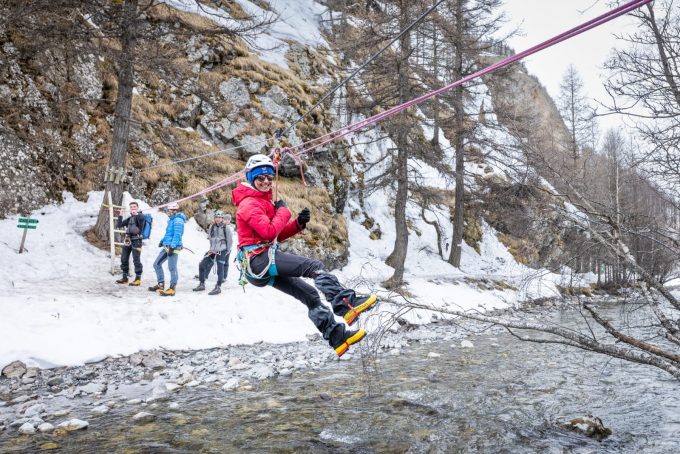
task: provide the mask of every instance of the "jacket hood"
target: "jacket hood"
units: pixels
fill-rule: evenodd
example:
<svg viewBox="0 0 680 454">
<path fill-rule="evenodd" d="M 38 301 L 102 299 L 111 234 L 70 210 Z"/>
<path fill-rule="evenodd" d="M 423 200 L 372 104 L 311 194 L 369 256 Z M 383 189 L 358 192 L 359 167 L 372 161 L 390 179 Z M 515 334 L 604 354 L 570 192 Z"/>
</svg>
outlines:
<svg viewBox="0 0 680 454">
<path fill-rule="evenodd" d="M 186 222 L 187 218 L 183 213 L 176 213 L 176 214 L 170 217 L 169 219 L 180 218 L 184 221 Z"/>
<path fill-rule="evenodd" d="M 240 183 L 232 192 L 232 197 L 234 205 L 238 206 L 244 199 L 251 197 L 260 198 L 271 201 L 272 199 L 272 191 L 264 192 L 258 191 L 248 184 L 244 183 Z"/>
</svg>

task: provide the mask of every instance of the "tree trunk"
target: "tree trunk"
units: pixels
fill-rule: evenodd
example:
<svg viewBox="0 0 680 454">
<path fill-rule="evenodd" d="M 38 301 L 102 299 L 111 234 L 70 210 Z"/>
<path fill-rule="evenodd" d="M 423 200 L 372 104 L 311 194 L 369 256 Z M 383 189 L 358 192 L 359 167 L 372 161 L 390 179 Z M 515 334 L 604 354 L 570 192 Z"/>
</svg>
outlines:
<svg viewBox="0 0 680 454">
<path fill-rule="evenodd" d="M 123 169 L 126 163 L 134 82 L 134 53 L 136 41 L 136 35 L 135 22 L 138 0 L 129 0 L 123 5 L 125 18 L 121 27 L 122 31 L 120 40 L 121 48 L 117 72 L 118 89 L 112 135 L 111 151 L 108 168 L 113 170 Z M 109 241 L 109 213 L 107 209 L 101 209 L 95 227 L 95 233 L 99 239 Z M 105 192 L 111 192 L 113 205 L 120 205 L 122 201 L 123 186 L 124 182 L 120 180 L 112 181 L 110 177 L 105 183 Z"/>
<path fill-rule="evenodd" d="M 464 224 L 464 143 L 463 137 L 464 131 L 464 119 L 463 88 L 459 85 L 453 89 L 453 104 L 455 120 L 453 143 L 456 153 L 455 200 L 452 241 L 448 262 L 456 267 L 460 267 L 462 248 Z M 456 5 L 456 25 L 457 35 L 454 48 L 455 56 L 455 63 L 453 69 L 453 79 L 458 80 L 462 77 L 463 63 L 463 37 L 462 33 L 463 19 L 462 2 L 458 1 Z"/>
<path fill-rule="evenodd" d="M 407 253 L 408 243 L 408 230 L 406 220 L 406 206 L 408 194 L 407 165 L 407 152 L 406 133 L 402 131 L 398 134 L 397 141 L 398 150 L 397 159 L 397 189 L 395 203 L 395 220 L 396 234 L 394 248 L 392 252 L 386 260 L 386 264 L 394 268 L 394 273 L 391 278 L 385 281 L 385 288 L 391 288 L 398 287 L 403 283 L 404 265 Z"/>
<path fill-rule="evenodd" d="M 408 243 L 408 230 L 406 220 L 406 206 L 408 195 L 408 142 L 407 138 L 408 128 L 408 122 L 403 113 L 398 124 L 397 143 L 397 161 L 396 168 L 397 188 L 395 204 L 395 226 L 396 234 L 394 248 L 386 260 L 386 264 L 394 268 L 394 274 L 384 284 L 386 288 L 393 288 L 403 285 L 404 265 L 407 253 Z M 406 33 L 400 40 L 399 79 L 398 77 L 400 103 L 406 102 L 410 97 L 408 74 L 408 58 L 411 52 L 410 45 L 410 33 Z M 408 13 L 402 8 L 401 21 L 401 28 L 405 28 L 408 23 Z"/>
</svg>

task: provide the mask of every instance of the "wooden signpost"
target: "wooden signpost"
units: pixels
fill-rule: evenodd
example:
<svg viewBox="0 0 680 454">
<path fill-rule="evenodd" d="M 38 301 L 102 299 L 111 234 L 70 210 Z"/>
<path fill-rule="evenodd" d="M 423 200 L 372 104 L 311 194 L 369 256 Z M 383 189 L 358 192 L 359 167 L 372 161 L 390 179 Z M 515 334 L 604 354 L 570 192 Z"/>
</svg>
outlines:
<svg viewBox="0 0 680 454">
<path fill-rule="evenodd" d="M 39 222 L 40 221 L 36 219 L 26 218 L 19 218 L 17 228 L 23 229 L 23 233 L 20 245 L 19 254 L 23 253 L 24 249 L 25 242 L 27 235 L 27 231 L 30 229 L 36 229 Z"/>
</svg>

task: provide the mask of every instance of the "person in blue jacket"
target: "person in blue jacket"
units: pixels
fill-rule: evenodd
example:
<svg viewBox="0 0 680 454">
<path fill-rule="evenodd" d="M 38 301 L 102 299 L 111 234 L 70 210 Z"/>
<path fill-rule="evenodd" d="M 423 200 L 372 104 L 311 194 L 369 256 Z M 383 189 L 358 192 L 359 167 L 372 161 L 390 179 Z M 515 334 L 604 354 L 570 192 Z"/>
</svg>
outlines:
<svg viewBox="0 0 680 454">
<path fill-rule="evenodd" d="M 165 235 L 158 246 L 163 248 L 156 259 L 153 266 L 157 277 L 157 285 L 148 288 L 149 290 L 157 292 L 163 296 L 171 296 L 175 295 L 178 278 L 177 264 L 178 262 L 178 255 L 182 248 L 182 238 L 184 231 L 184 225 L 187 219 L 185 215 L 179 212 L 179 205 L 176 203 L 171 203 L 166 207 L 169 217 Z M 168 267 L 170 273 L 171 279 L 169 288 L 165 289 L 165 284 L 164 273 L 162 265 L 167 259 Z"/>
</svg>

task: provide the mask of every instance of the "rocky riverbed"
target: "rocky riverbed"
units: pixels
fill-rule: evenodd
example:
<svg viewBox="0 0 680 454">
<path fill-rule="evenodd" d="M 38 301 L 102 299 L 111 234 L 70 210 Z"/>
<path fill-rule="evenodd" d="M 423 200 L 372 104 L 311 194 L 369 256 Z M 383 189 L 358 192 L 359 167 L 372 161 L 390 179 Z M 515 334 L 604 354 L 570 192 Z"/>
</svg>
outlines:
<svg viewBox="0 0 680 454">
<path fill-rule="evenodd" d="M 180 410 L 181 402 L 193 390 L 214 390 L 227 395 L 251 390 L 258 381 L 275 377 L 281 379 L 312 370 L 323 369 L 338 361 L 369 363 L 382 355 L 399 355 L 411 345 L 439 341 L 454 342 L 457 347 L 473 349 L 475 345 L 466 338 L 480 330 L 480 326 L 466 321 L 442 322 L 419 326 L 396 322 L 391 329 L 370 338 L 339 360 L 319 335 L 311 336 L 307 342 L 275 345 L 261 344 L 196 351 L 150 351 L 136 353 L 128 357 L 110 358 L 83 366 L 42 369 L 27 367 L 18 361 L 3 368 L 0 384 L 0 441 L 42 433 L 57 437 L 101 423 L 111 411 L 128 414 L 130 424 L 143 424 L 154 420 L 159 406 Z M 537 317 L 546 307 L 566 309 L 577 307 L 568 301 L 550 301 L 522 309 L 526 317 Z M 499 329 L 484 327 L 484 334 L 494 334 Z M 57 441 L 48 441 L 45 449 L 59 446 Z"/>
</svg>

